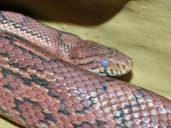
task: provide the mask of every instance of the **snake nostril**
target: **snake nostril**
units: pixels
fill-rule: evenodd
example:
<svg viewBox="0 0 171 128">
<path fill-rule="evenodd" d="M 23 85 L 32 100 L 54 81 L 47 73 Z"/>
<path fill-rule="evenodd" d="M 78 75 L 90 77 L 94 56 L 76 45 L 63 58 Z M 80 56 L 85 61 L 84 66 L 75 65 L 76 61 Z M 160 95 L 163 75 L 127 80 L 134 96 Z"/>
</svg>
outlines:
<svg viewBox="0 0 171 128">
<path fill-rule="evenodd" d="M 101 66 L 105 68 L 109 67 L 109 61 L 107 60 L 102 60 L 100 63 Z"/>
</svg>

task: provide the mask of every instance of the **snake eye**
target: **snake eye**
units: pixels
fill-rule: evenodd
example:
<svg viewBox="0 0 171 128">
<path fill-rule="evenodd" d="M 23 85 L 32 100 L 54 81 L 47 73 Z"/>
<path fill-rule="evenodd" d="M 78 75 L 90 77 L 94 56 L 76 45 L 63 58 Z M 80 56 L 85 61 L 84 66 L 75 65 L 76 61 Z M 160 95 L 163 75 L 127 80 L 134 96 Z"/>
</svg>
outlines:
<svg viewBox="0 0 171 128">
<path fill-rule="evenodd" d="M 102 60 L 100 63 L 100 65 L 104 68 L 110 67 L 109 66 L 109 61 L 107 60 Z"/>
</svg>

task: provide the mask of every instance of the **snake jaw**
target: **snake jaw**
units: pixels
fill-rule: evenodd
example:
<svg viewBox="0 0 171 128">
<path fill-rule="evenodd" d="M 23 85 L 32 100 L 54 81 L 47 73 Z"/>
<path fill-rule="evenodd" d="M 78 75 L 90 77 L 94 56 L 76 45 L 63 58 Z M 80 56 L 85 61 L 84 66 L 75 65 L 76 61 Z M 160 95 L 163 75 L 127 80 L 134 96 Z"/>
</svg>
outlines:
<svg viewBox="0 0 171 128">
<path fill-rule="evenodd" d="M 124 75 L 131 71 L 131 70 L 133 66 L 133 62 L 131 58 L 127 58 L 129 59 L 126 59 L 126 61 L 120 60 L 122 61 L 113 61 L 109 59 L 110 60 L 105 60 L 105 64 L 103 63 L 102 65 L 102 62 L 104 62 L 104 60 L 100 62 L 98 63 L 100 63 L 97 67 L 90 70 L 88 71 L 90 71 L 103 76 L 119 76 Z M 109 64 L 106 63 L 108 62 Z"/>
</svg>

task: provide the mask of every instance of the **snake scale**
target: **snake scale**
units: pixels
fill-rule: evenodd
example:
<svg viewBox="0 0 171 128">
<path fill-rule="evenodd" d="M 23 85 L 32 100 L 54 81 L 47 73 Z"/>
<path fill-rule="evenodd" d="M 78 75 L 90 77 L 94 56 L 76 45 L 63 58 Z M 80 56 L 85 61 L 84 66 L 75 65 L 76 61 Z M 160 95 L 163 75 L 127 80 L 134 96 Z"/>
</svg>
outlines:
<svg viewBox="0 0 171 128">
<path fill-rule="evenodd" d="M 171 128 L 171 101 L 155 93 L 125 82 L 117 80 L 118 79 L 99 75 L 107 75 L 115 76 L 125 74 L 131 70 L 133 63 L 131 58 L 114 48 L 109 48 L 91 41 L 84 40 L 75 35 L 58 30 L 53 29 L 21 14 L 5 11 L 1 11 L 0 14 L 0 98 L 0 115 L 1 115 L 22 126 L 28 128 Z M 93 71 L 94 73 L 87 71 L 88 70 Z"/>
</svg>

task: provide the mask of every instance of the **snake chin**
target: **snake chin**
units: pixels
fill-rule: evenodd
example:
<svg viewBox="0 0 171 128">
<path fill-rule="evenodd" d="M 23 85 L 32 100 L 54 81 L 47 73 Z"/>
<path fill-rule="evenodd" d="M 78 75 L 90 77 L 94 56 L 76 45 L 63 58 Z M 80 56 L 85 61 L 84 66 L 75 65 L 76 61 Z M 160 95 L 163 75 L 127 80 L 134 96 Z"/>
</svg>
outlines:
<svg viewBox="0 0 171 128">
<path fill-rule="evenodd" d="M 106 67 L 107 68 L 100 66 L 98 68 L 92 69 L 90 71 L 100 75 L 103 76 L 109 76 L 113 77 L 120 76 L 124 75 L 131 71 L 131 70 L 133 66 L 133 64 L 131 63 L 129 64 L 115 64 L 114 66 Z"/>
</svg>

